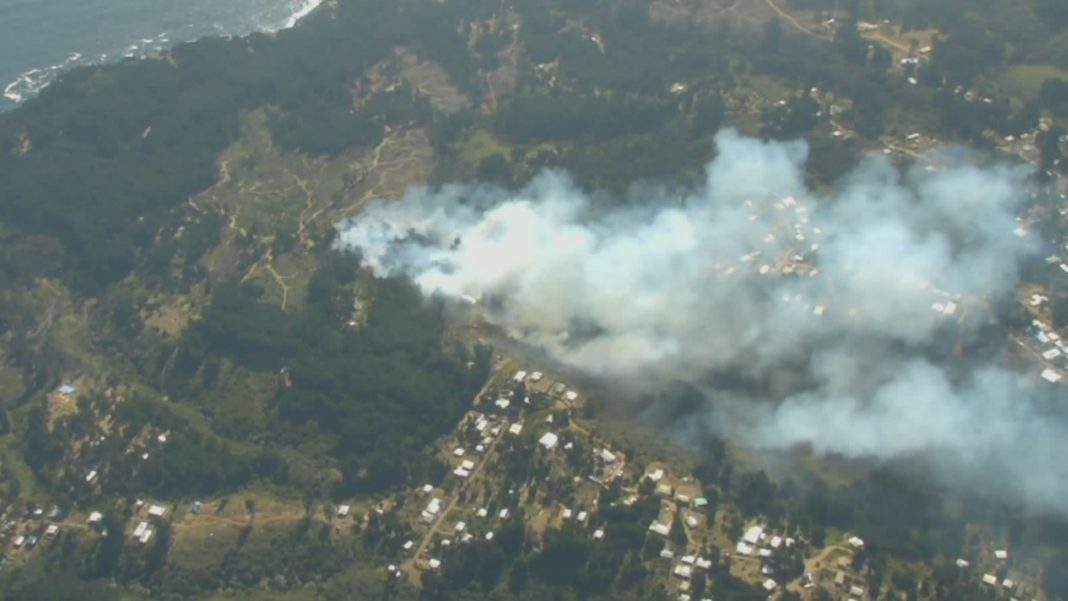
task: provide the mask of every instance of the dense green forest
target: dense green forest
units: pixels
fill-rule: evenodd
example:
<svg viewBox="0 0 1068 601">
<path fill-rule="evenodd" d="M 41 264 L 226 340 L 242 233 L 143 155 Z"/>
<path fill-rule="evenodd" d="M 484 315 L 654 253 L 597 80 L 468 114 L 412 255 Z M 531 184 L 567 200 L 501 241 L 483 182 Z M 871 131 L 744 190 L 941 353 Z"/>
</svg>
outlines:
<svg viewBox="0 0 1068 601">
<path fill-rule="evenodd" d="M 665 545 L 645 532 L 659 505 L 652 497 L 624 506 L 622 485 L 604 490 L 593 509 L 612 536 L 595 545 L 585 531 L 565 526 L 531 537 L 517 518 L 487 539 L 444 552 L 444 569 L 426 576 L 421 592 L 371 569 L 398 558 L 410 528 L 373 511 L 355 543 L 310 514 L 313 503 L 372 499 L 443 478 L 448 469 L 429 446 L 453 430 L 492 370 L 492 351 L 486 345 L 450 339 L 445 304 L 423 296 L 403 279 L 372 279 L 353 258 L 330 250 L 329 226 L 302 240 L 288 224 L 260 233 L 266 255 L 249 234 L 231 238 L 234 215 L 206 211 L 191 220 L 188 204 L 220 179 L 220 156 L 242 140 L 251 113 L 262 112 L 269 142 L 293 164 L 335 165 L 379 150 L 396 131 L 424 133 L 434 168 L 426 183 L 473 179 L 518 186 L 544 167 L 564 167 L 601 202 L 626 202 L 628 187 L 639 181 L 693 182 L 714 152 L 712 137 L 725 124 L 767 139 L 805 138 L 811 147 L 806 176 L 815 188 L 831 186 L 885 137 L 916 131 L 992 151 L 998 139 L 1033 130 L 1043 116 L 1055 125 L 1037 137 L 1041 170 L 1063 169 L 1060 121 L 1068 111 L 1068 4 L 1055 0 L 788 0 L 783 6 L 834 14 L 844 22 L 829 39 L 800 32 L 775 15 L 756 22 L 672 23 L 645 0 L 432 1 L 338 0 L 282 33 L 186 43 L 155 59 L 78 69 L 14 111 L 0 115 L 0 470 L 5 504 L 24 512 L 55 498 L 80 511 L 98 508 L 105 514 L 93 535 L 62 534 L 33 561 L 4 573 L 3 599 L 185 599 L 222 591 L 293 590 L 324 599 L 662 599 L 665 575 L 647 567 Z M 857 565 L 912 599 L 986 599 L 993 595 L 961 576 L 952 560 L 966 547 L 967 524 L 988 526 L 1005 540 L 1040 546 L 1043 583 L 1052 599 L 1068 599 L 1066 527 L 1062 519 L 984 503 L 946 503 L 947 492 L 900 466 L 889 466 L 844 484 L 778 481 L 739 466 L 714 437 L 700 450 L 694 475 L 705 484 L 712 509 L 724 509 L 733 535 L 751 518 L 797 532 L 816 546 L 846 530 L 869 541 Z M 243 495 L 251 524 L 262 492 L 307 503 L 297 527 L 258 542 L 259 525 L 246 527 L 233 551 L 198 572 L 168 564 L 178 533 L 162 525 L 152 543 L 138 548 L 121 531 L 142 496 L 183 502 Z M 428 91 L 407 81 L 365 94 L 368 70 L 402 48 L 440 68 L 466 105 L 450 112 L 436 108 Z M 929 61 L 902 66 L 891 51 L 860 36 L 856 24 L 886 18 L 911 30 L 938 30 Z M 693 583 L 695 599 L 708 589 L 720 600 L 766 599 L 767 593 L 732 575 L 728 554 L 708 548 L 714 569 Z M 294 260 L 294 303 L 286 305 L 248 276 L 277 257 Z M 518 482 L 543 479 L 549 468 L 531 440 L 516 439 L 507 473 Z M 56 415 L 49 394 L 74 374 L 94 384 L 70 413 Z M 347 176 L 331 202 L 362 202 L 379 191 L 372 185 L 346 197 L 373 173 Z M 189 322 L 169 334 L 150 320 L 184 302 Z M 213 270 L 208 259 L 229 253 L 242 269 Z M 774 566 L 784 574 L 799 575 L 798 555 Z M 930 567 L 922 577 L 898 569 L 904 560 Z M 90 484 L 83 468 L 99 470 L 99 484 Z M 489 86 L 493 72 L 512 86 Z M 296 196 L 282 201 L 307 211 Z"/>
</svg>

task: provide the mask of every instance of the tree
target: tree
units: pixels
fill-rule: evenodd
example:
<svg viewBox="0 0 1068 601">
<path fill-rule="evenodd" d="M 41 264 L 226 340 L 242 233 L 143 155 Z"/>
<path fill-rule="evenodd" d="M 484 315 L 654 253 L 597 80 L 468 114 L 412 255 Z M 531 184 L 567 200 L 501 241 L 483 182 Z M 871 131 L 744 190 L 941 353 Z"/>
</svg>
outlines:
<svg viewBox="0 0 1068 601">
<path fill-rule="evenodd" d="M 772 17 L 763 24 L 763 36 L 760 46 L 760 50 L 765 53 L 776 53 L 780 51 L 782 36 L 782 26 L 779 17 Z"/>
</svg>

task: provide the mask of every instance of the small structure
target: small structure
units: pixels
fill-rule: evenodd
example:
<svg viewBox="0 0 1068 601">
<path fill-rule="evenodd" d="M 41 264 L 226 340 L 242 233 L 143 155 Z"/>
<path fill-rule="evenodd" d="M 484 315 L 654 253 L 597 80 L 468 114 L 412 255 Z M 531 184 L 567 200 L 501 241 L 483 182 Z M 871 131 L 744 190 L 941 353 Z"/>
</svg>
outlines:
<svg viewBox="0 0 1068 601">
<path fill-rule="evenodd" d="M 1047 381 L 1056 384 L 1063 378 L 1059 373 L 1052 369 L 1046 368 L 1041 373 L 1041 377 Z"/>
<path fill-rule="evenodd" d="M 85 480 L 88 483 L 92 483 L 97 478 L 98 474 L 97 470 L 92 470 L 86 475 Z"/>
<path fill-rule="evenodd" d="M 456 532 L 462 532 L 464 531 L 466 527 L 466 523 L 462 521 L 458 522 L 457 522 L 454 528 Z"/>
<path fill-rule="evenodd" d="M 752 545 L 757 545 L 764 536 L 764 527 L 759 525 L 754 525 L 747 529 L 742 538 L 743 541 Z"/>
<path fill-rule="evenodd" d="M 474 469 L 475 468 L 475 464 L 473 461 L 469 460 L 465 460 L 460 464 L 462 468 L 469 471 Z"/>
<path fill-rule="evenodd" d="M 855 536 L 851 536 L 847 541 L 851 546 L 857 549 L 863 549 L 865 545 L 864 541 L 860 538 Z"/>
<path fill-rule="evenodd" d="M 410 540 L 407 540 L 401 548 L 405 551 L 411 551 L 414 546 L 414 541 Z"/>
<path fill-rule="evenodd" d="M 578 393 L 572 390 L 569 390 L 565 392 L 564 396 L 567 401 L 572 402 L 576 401 L 578 397 Z"/>
<path fill-rule="evenodd" d="M 769 578 L 764 581 L 762 585 L 764 589 L 770 592 L 774 591 L 778 586 L 777 582 L 773 579 Z"/>
<path fill-rule="evenodd" d="M 970 563 L 962 558 L 958 558 L 955 563 L 956 563 L 956 566 L 962 569 L 968 568 L 970 565 Z"/>
<path fill-rule="evenodd" d="M 735 548 L 736 552 L 741 555 L 752 555 L 755 550 L 753 546 L 743 541 L 739 541 Z"/>
<path fill-rule="evenodd" d="M 509 426 L 508 432 L 513 435 L 518 435 L 522 432 L 523 426 L 521 423 L 516 423 Z"/>
<path fill-rule="evenodd" d="M 428 504 L 421 514 L 424 521 L 431 522 L 441 510 L 441 500 L 434 497 Z"/>
<path fill-rule="evenodd" d="M 671 525 L 662 523 L 654 520 L 650 525 L 648 529 L 650 531 L 665 537 L 669 536 L 671 531 Z"/>
<path fill-rule="evenodd" d="M 98 523 L 102 521 L 103 517 L 102 513 L 96 511 L 92 511 L 89 516 L 88 521 L 89 524 L 94 524 Z"/>
<path fill-rule="evenodd" d="M 679 564 L 674 567 L 673 574 L 679 577 L 687 580 L 692 577 L 692 568 L 687 565 Z"/>
<path fill-rule="evenodd" d="M 995 550 L 994 555 L 996 559 L 1004 561 L 1004 560 L 1008 559 L 1008 554 L 1007 550 Z"/>
<path fill-rule="evenodd" d="M 337 513 L 337 517 L 341 518 L 345 518 L 349 515 L 351 510 L 351 506 L 347 504 L 343 504 L 338 507 Z"/>
<path fill-rule="evenodd" d="M 495 401 L 495 405 L 502 410 L 506 410 L 510 405 L 510 400 L 505 398 L 500 398 Z"/>
<path fill-rule="evenodd" d="M 49 524 L 46 529 L 44 535 L 49 538 L 54 538 L 59 532 L 59 526 L 56 524 Z"/>
<path fill-rule="evenodd" d="M 603 528 L 599 528 L 593 532 L 593 538 L 596 540 L 601 540 L 604 538 L 605 532 Z"/>
<path fill-rule="evenodd" d="M 547 450 L 553 450 L 557 445 L 559 441 L 559 437 L 555 434 L 551 432 L 547 432 L 539 439 L 538 443 Z"/>
<path fill-rule="evenodd" d="M 65 396 L 69 396 L 77 393 L 77 388 L 71 385 L 61 385 L 57 390 L 58 393 Z"/>
<path fill-rule="evenodd" d="M 516 372 L 513 379 L 514 383 L 521 383 L 526 379 L 527 375 L 526 371 L 521 370 Z"/>
<path fill-rule="evenodd" d="M 666 548 L 661 550 L 659 554 L 661 558 L 672 560 L 675 556 L 674 552 Z"/>
<path fill-rule="evenodd" d="M 154 517 L 161 518 L 165 516 L 166 510 L 163 506 L 157 505 L 151 505 L 148 511 L 149 515 Z"/>
<path fill-rule="evenodd" d="M 441 565 L 441 561 L 437 559 L 433 558 L 431 558 L 428 563 L 430 569 L 435 570 L 439 569 Z"/>
<path fill-rule="evenodd" d="M 149 529 L 149 524 L 142 520 L 134 530 L 132 534 L 133 538 L 140 538 L 145 531 Z"/>
<path fill-rule="evenodd" d="M 998 581 L 997 577 L 992 574 L 984 574 L 982 577 L 982 583 L 993 586 L 997 585 Z"/>
<path fill-rule="evenodd" d="M 463 457 L 465 454 L 465 450 L 461 447 L 457 447 L 459 448 L 454 449 L 453 454 L 454 456 L 459 457 Z"/>
</svg>

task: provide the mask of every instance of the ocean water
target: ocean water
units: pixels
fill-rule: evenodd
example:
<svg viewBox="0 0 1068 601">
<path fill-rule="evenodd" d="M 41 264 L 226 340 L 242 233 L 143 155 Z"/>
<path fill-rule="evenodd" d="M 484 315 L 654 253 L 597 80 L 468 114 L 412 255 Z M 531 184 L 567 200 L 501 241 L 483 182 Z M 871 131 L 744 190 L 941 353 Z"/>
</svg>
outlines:
<svg viewBox="0 0 1068 601">
<path fill-rule="evenodd" d="M 0 111 L 10 109 L 34 95 L 61 73 L 77 66 L 118 61 L 128 57 L 141 57 L 162 51 L 176 44 L 214 35 L 242 35 L 256 31 L 275 31 L 291 26 L 320 4 L 323 0 L 0 0 L 0 90 Z"/>
</svg>

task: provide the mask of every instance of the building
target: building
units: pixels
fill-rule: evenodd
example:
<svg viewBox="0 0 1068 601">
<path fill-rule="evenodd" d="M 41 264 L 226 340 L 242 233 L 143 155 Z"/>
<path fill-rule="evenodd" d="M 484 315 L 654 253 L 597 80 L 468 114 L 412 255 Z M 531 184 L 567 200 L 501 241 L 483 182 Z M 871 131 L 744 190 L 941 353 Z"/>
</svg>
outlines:
<svg viewBox="0 0 1068 601">
<path fill-rule="evenodd" d="M 754 525 L 747 529 L 742 538 L 743 541 L 752 545 L 757 545 L 764 536 L 764 527 L 759 525 Z"/>
<path fill-rule="evenodd" d="M 166 510 L 163 506 L 155 505 L 151 505 L 148 511 L 149 515 L 154 517 L 161 518 L 165 516 Z"/>
<path fill-rule="evenodd" d="M 658 534 L 665 537 L 669 536 L 671 531 L 671 525 L 669 524 L 660 523 L 659 521 L 653 521 L 650 525 L 648 529 L 650 531 Z"/>
<path fill-rule="evenodd" d="M 337 514 L 338 518 L 343 518 L 348 516 L 351 510 L 351 506 L 347 504 L 343 504 L 338 507 Z"/>
<path fill-rule="evenodd" d="M 538 443 L 547 450 L 553 450 L 557 445 L 559 441 L 559 437 L 555 434 L 551 432 L 547 432 L 539 439 Z"/>
</svg>

